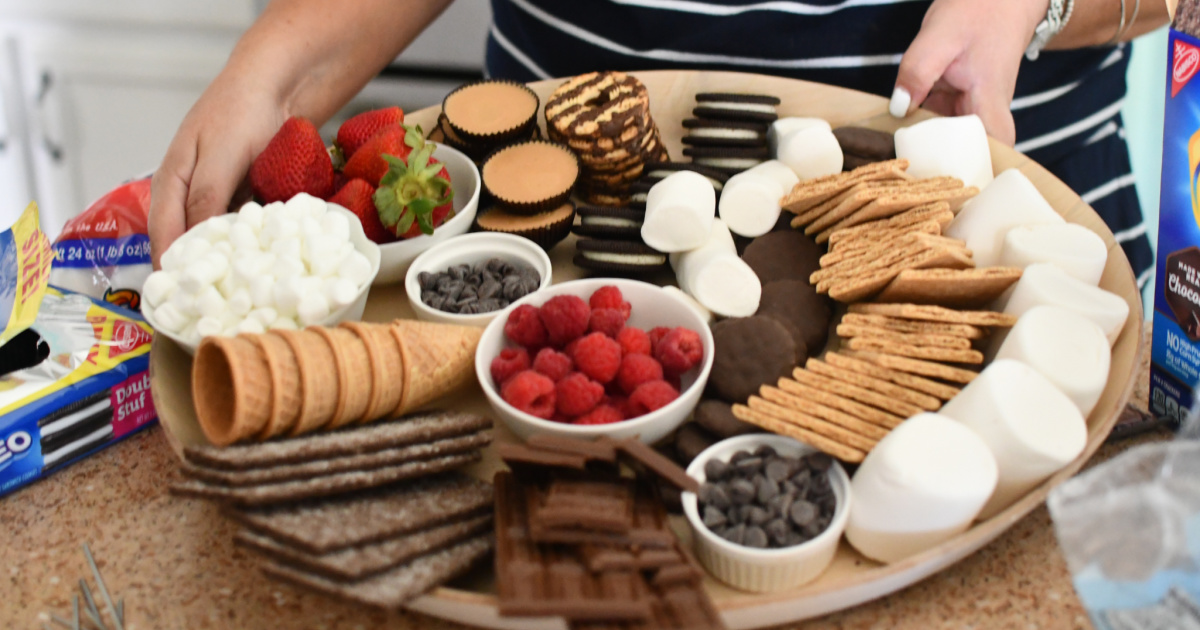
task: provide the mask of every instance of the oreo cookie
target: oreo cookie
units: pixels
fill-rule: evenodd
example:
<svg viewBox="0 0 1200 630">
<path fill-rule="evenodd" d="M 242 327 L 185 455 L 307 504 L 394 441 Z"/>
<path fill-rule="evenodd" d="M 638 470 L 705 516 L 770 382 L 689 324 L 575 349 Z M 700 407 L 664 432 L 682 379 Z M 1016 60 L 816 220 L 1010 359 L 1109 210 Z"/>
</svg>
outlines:
<svg viewBox="0 0 1200 630">
<path fill-rule="evenodd" d="M 677 162 L 650 162 L 645 164 L 642 176 L 638 183 L 647 183 L 651 185 L 676 172 L 683 171 L 691 171 L 705 176 L 713 185 L 719 195 L 730 175 L 722 170 L 695 163 Z"/>
<path fill-rule="evenodd" d="M 683 121 L 683 126 L 687 131 L 682 140 L 683 144 L 698 146 L 730 146 L 751 147 L 766 146 L 768 124 L 763 122 L 692 118 Z"/>
<path fill-rule="evenodd" d="M 579 206 L 576 212 L 580 220 L 579 224 L 573 227 L 571 231 L 578 236 L 603 239 L 615 239 L 636 241 L 641 239 L 640 232 L 645 212 L 636 209 L 623 207 L 587 206 Z"/>
<path fill-rule="evenodd" d="M 113 436 L 111 390 L 105 389 L 67 405 L 45 416 L 38 421 L 44 469 L 48 470 L 110 440 Z"/>
<path fill-rule="evenodd" d="M 668 267 L 668 255 L 640 242 L 621 240 L 579 239 L 576 243 L 576 253 L 573 259 L 574 264 L 581 268 L 597 272 L 633 275 L 657 272 Z"/>
<path fill-rule="evenodd" d="M 682 153 L 692 159 L 693 164 L 716 169 L 727 175 L 731 176 L 753 167 L 771 158 L 768 147 L 764 145 L 759 147 L 727 147 L 693 146 L 684 148 Z"/>
<path fill-rule="evenodd" d="M 780 99 L 774 96 L 730 93 L 700 93 L 695 96 L 697 104 L 693 111 L 693 115 L 699 118 L 716 118 L 730 120 L 740 120 L 759 121 L 770 123 L 779 118 L 775 108 L 781 103 Z"/>
</svg>

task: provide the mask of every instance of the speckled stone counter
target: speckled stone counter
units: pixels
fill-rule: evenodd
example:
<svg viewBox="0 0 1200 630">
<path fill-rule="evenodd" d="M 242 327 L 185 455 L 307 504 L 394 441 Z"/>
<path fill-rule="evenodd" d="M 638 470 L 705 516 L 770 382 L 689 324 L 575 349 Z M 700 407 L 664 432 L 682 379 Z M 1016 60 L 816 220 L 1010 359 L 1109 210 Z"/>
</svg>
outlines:
<svg viewBox="0 0 1200 630">
<path fill-rule="evenodd" d="M 160 427 L 154 427 L 36 484 L 0 500 L 0 529 L 5 537 L 0 546 L 0 628 L 42 629 L 52 613 L 67 616 L 78 579 L 90 575 L 79 544 L 89 543 L 110 589 L 125 599 L 127 626 L 130 630 L 169 629 L 298 628 L 352 630 L 374 628 L 443 630 L 463 627 L 413 613 L 383 614 L 269 580 L 259 573 L 248 553 L 232 544 L 235 528 L 211 503 L 168 495 L 167 486 L 180 478 L 177 462 Z M 808 630 L 896 628 L 925 630 L 939 628 L 1034 629 L 1091 628 L 1089 621 L 1075 593 L 1045 507 L 1031 513 L 989 546 L 932 578 L 880 600 L 802 624 Z M 1170 435 L 1161 431 L 1102 447 L 1092 463 L 1104 460 L 1138 442 L 1166 439 Z M 1144 387 L 1134 394 L 1144 400 Z"/>
</svg>

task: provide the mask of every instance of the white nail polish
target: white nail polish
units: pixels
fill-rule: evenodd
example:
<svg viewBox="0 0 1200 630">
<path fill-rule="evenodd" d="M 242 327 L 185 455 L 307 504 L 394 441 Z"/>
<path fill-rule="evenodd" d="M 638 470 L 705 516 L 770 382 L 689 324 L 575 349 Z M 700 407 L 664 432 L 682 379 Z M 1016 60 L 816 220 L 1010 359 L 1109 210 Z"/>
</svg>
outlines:
<svg viewBox="0 0 1200 630">
<path fill-rule="evenodd" d="M 889 112 L 893 117 L 900 118 L 905 117 L 911 104 L 912 99 L 910 93 L 902 87 L 896 87 L 891 98 L 889 105 Z"/>
</svg>

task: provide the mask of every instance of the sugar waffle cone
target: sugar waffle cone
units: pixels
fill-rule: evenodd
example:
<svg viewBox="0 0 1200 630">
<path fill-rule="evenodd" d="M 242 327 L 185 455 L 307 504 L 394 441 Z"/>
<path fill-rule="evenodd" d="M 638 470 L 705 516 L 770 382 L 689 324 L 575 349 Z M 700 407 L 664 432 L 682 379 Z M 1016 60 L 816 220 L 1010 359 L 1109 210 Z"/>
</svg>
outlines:
<svg viewBox="0 0 1200 630">
<path fill-rule="evenodd" d="M 365 415 L 372 391 L 370 359 L 364 343 L 351 331 L 344 328 L 314 327 L 310 329 L 322 336 L 333 352 L 337 370 L 338 398 L 333 417 L 327 428 L 334 429 L 361 420 Z"/>
<path fill-rule="evenodd" d="M 403 395 L 393 415 L 405 415 L 474 379 L 474 361 L 475 351 L 482 334 L 482 328 L 430 323 L 411 320 L 396 320 L 391 326 L 392 332 L 400 347 L 403 359 L 404 387 Z"/>
<path fill-rule="evenodd" d="M 400 350 L 387 324 L 356 322 L 345 322 L 341 326 L 352 331 L 364 344 L 370 363 L 372 388 L 369 401 L 362 417 L 363 422 L 371 421 L 388 415 L 399 404 L 403 390 L 406 386 L 403 376 Z"/>
<path fill-rule="evenodd" d="M 298 420 L 289 433 L 292 436 L 310 433 L 327 425 L 333 417 L 338 397 L 336 368 L 333 352 L 321 336 L 311 330 L 295 331 L 279 330 L 274 333 L 282 336 L 292 348 L 299 366 L 302 395 Z"/>
<path fill-rule="evenodd" d="M 224 446 L 256 436 L 268 422 L 271 412 L 270 376 L 266 360 L 257 345 L 243 338 L 206 337 L 196 351 L 192 377 L 193 392 L 201 393 L 195 397 L 197 418 L 207 439 L 218 446 Z"/>
<path fill-rule="evenodd" d="M 271 410 L 270 417 L 256 438 L 263 440 L 286 433 L 294 426 L 299 417 L 301 402 L 301 380 L 298 363 L 290 346 L 282 337 L 272 334 L 243 335 L 254 342 L 261 350 L 268 366 L 270 379 Z"/>
</svg>

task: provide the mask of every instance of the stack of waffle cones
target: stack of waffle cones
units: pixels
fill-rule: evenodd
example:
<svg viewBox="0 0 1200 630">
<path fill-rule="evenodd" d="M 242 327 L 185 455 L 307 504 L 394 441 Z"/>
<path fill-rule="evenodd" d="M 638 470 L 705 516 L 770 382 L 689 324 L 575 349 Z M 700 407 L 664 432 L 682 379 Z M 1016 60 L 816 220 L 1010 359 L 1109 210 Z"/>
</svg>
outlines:
<svg viewBox="0 0 1200 630">
<path fill-rule="evenodd" d="M 262 441 L 277 436 L 293 436 L 407 414 L 470 381 L 474 374 L 474 355 L 482 329 L 407 320 L 397 320 L 389 324 L 348 322 L 332 328 L 313 327 L 298 331 L 277 330 L 262 334 L 206 338 L 197 349 L 192 377 L 196 411 L 201 428 L 210 442 L 221 446 L 248 440 Z"/>
</svg>

